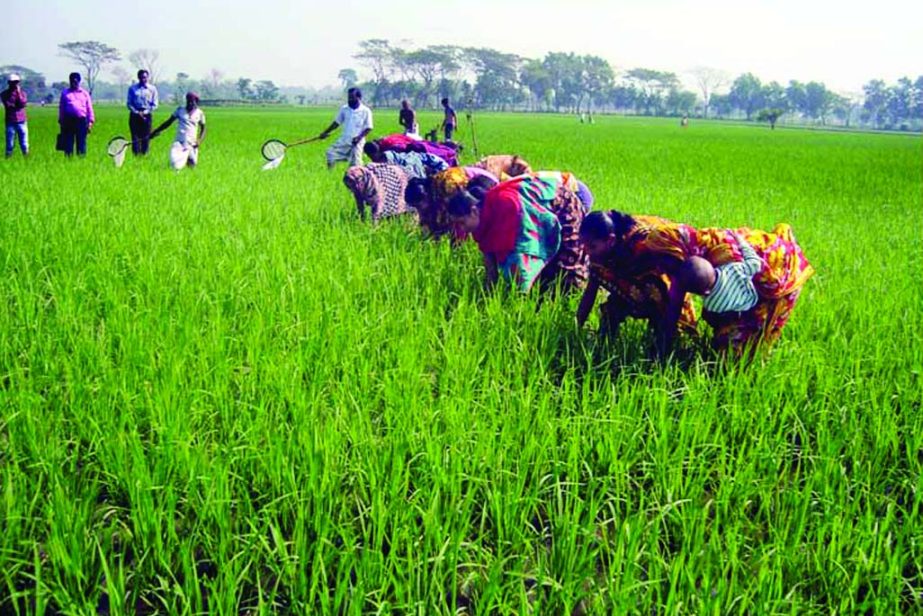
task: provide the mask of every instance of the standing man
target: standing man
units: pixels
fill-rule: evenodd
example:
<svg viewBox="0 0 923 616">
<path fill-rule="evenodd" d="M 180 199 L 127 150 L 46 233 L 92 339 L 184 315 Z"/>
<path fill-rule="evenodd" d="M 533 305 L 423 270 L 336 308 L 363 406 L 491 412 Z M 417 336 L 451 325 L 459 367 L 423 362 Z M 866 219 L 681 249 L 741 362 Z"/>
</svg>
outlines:
<svg viewBox="0 0 923 616">
<path fill-rule="evenodd" d="M 410 136 L 418 136 L 418 124 L 416 118 L 416 114 L 408 100 L 404 99 L 401 103 L 401 109 L 399 113 L 399 124 L 405 129 L 403 134 Z"/>
<path fill-rule="evenodd" d="M 444 131 L 444 140 L 447 142 L 451 141 L 454 133 L 457 127 L 457 116 L 455 110 L 450 106 L 448 97 L 442 98 L 441 103 L 444 109 L 444 119 L 441 127 Z"/>
<path fill-rule="evenodd" d="M 342 132 L 339 138 L 327 149 L 326 156 L 328 170 L 332 170 L 337 161 L 348 161 L 350 166 L 362 165 L 362 153 L 366 137 L 373 128 L 373 119 L 371 110 L 361 102 L 362 93 L 359 88 L 353 87 L 348 90 L 348 100 L 346 105 L 342 106 L 332 124 L 317 137 L 325 140 L 337 127 L 342 126 Z"/>
<path fill-rule="evenodd" d="M 147 70 L 142 69 L 137 72 L 138 82 L 129 87 L 127 95 L 127 107 L 130 112 L 129 125 L 132 141 L 132 151 L 134 155 L 147 155 L 152 125 L 152 114 L 158 105 L 158 92 L 155 86 L 149 83 L 149 74 Z"/>
<path fill-rule="evenodd" d="M 17 74 L 13 73 L 8 76 L 8 88 L 0 93 L 0 99 L 3 103 L 5 114 L 5 124 L 6 146 L 5 154 L 7 158 L 12 156 L 15 139 L 18 135 L 19 145 L 23 156 L 28 156 L 28 132 L 26 114 L 27 97 L 21 86 L 21 77 Z"/>
<path fill-rule="evenodd" d="M 169 153 L 171 167 L 178 171 L 187 166 L 193 168 L 197 165 L 198 159 L 199 147 L 204 140 L 206 133 L 205 113 L 199 108 L 199 96 L 193 92 L 187 92 L 185 97 L 186 105 L 177 108 L 170 118 L 159 126 L 151 133 L 150 138 L 154 138 L 167 128 L 174 122 L 178 122 L 176 136 Z"/>
<path fill-rule="evenodd" d="M 91 132 L 95 117 L 90 94 L 80 87 L 81 79 L 80 73 L 74 72 L 69 75 L 69 87 L 62 91 L 59 103 L 59 122 L 65 155 L 69 157 L 73 155 L 75 142 L 78 156 L 84 156 L 86 152 L 87 135 Z"/>
</svg>

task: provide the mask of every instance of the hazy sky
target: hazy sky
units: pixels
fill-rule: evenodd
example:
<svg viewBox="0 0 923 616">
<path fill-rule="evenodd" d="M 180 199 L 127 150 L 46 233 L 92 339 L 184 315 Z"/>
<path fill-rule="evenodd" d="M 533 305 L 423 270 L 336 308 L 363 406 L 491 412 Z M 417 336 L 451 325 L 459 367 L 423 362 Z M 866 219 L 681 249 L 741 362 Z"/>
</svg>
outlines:
<svg viewBox="0 0 923 616">
<path fill-rule="evenodd" d="M 164 72 L 171 77 L 180 70 L 200 79 L 214 66 L 230 78 L 271 79 L 278 84 L 319 86 L 337 83 L 337 72 L 344 67 L 362 68 L 352 57 L 361 39 L 384 38 L 405 47 L 439 44 L 485 46 L 530 57 L 540 57 L 550 50 L 602 55 L 616 68 L 646 67 L 682 73 L 699 64 L 725 70 L 734 75 L 750 70 L 763 80 L 819 80 L 838 91 L 858 91 L 871 77 L 888 80 L 923 74 L 923 0 L 696 0 L 381 0 L 373 3 L 366 0 L 158 0 L 152 3 L 129 0 L 11 0 L 4 12 L 4 28 L 0 40 L 0 64 L 18 63 L 43 72 L 50 81 L 62 80 L 73 66 L 56 52 L 58 42 L 97 39 L 127 52 L 142 47 L 159 49 Z M 105 69 L 102 78 L 112 79 Z"/>
</svg>

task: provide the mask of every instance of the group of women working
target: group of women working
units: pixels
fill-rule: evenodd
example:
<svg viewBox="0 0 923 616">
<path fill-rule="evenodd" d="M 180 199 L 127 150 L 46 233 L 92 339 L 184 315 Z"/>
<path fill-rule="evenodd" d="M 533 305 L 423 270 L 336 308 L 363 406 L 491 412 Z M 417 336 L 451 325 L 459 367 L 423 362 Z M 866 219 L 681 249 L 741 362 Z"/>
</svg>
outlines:
<svg viewBox="0 0 923 616">
<path fill-rule="evenodd" d="M 617 211 L 591 211 L 594 199 L 588 187 L 571 173 L 558 171 L 534 171 L 529 163 L 515 155 L 490 155 L 472 166 L 458 166 L 415 144 L 405 144 L 402 135 L 393 135 L 368 144 L 365 150 L 373 162 L 347 169 L 343 183 L 353 192 L 360 215 L 369 207 L 373 220 L 401 214 L 413 214 L 427 235 L 436 238 L 448 235 L 455 244 L 472 237 L 483 253 L 488 288 L 501 280 L 523 292 L 560 293 L 583 292 L 576 318 L 581 325 L 586 321 L 602 288 L 609 295 L 601 310 L 601 329 L 612 335 L 628 317 L 646 319 L 655 331 L 656 354 L 666 356 L 679 332 L 697 333 L 697 317 L 689 293 L 700 292 L 685 273 L 692 262 L 704 260 L 718 271 L 755 251 L 761 262 L 751 282 L 758 298 L 748 310 L 717 313 L 703 310 L 701 316 L 711 327 L 714 348 L 744 353 L 777 340 L 806 281 L 814 272 L 786 224 L 777 225 L 771 232 L 749 229 L 697 228 L 654 216 L 632 215 Z"/>
</svg>

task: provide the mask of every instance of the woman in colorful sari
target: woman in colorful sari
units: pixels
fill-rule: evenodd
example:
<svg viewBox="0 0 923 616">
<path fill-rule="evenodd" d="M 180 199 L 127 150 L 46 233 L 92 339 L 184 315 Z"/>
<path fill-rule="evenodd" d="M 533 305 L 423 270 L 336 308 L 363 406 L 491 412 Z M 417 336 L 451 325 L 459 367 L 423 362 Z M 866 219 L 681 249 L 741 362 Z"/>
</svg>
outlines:
<svg viewBox="0 0 923 616">
<path fill-rule="evenodd" d="M 452 147 L 448 145 L 412 138 L 406 135 L 400 134 L 391 134 L 375 140 L 376 146 L 382 151 L 407 152 L 414 152 L 432 154 L 444 160 L 451 166 L 455 166 L 458 164 L 457 155 L 457 151 Z"/>
<path fill-rule="evenodd" d="M 553 179 L 562 183 L 569 189 L 576 194 L 582 205 L 585 214 L 589 213 L 595 200 L 593 195 L 588 186 L 573 174 L 565 171 L 538 171 L 529 173 L 534 176 Z"/>
<path fill-rule="evenodd" d="M 532 173 L 532 169 L 529 163 L 517 155 L 490 155 L 483 158 L 474 165 L 489 172 L 502 181 L 520 175 Z"/>
<path fill-rule="evenodd" d="M 468 188 L 470 183 L 474 181 L 473 191 L 482 193 L 498 183 L 497 178 L 485 170 L 474 167 L 451 167 L 446 170 L 435 174 L 424 180 L 410 180 L 405 196 L 406 202 L 417 210 L 420 224 L 428 235 L 436 239 L 452 232 L 454 241 L 462 241 L 467 234 L 453 224 L 448 215 L 447 211 L 449 200 L 459 192 Z"/>
<path fill-rule="evenodd" d="M 685 270 L 689 257 L 702 257 L 715 267 L 742 260 L 739 237 L 750 244 L 765 264 L 752 280 L 760 297 L 755 307 L 745 312 L 702 315 L 713 328 L 713 345 L 720 350 L 731 349 L 740 354 L 761 344 L 768 346 L 778 339 L 805 282 L 814 272 L 787 225 L 779 224 L 770 232 L 748 229 L 697 228 L 652 216 L 631 216 L 615 211 L 593 213 L 587 216 L 580 234 L 592 258 L 591 279 L 578 310 L 578 323 L 582 324 L 589 314 L 600 285 L 611 293 L 604 311 L 604 325 L 613 329 L 627 316 L 649 318 L 657 333 L 657 352 L 662 356 L 668 353 L 678 329 L 694 327 L 695 322 L 689 297 L 684 287 Z"/>
<path fill-rule="evenodd" d="M 373 221 L 376 222 L 382 218 L 411 212 L 404 199 L 404 194 L 410 178 L 403 168 L 398 165 L 371 163 L 365 166 L 355 166 L 348 169 L 343 178 L 344 185 L 353 193 L 360 217 L 365 221 L 365 209 L 367 205 L 370 209 Z"/>
<path fill-rule="evenodd" d="M 374 163 L 384 163 L 398 165 L 404 168 L 410 177 L 423 179 L 450 167 L 443 159 L 431 154 L 408 151 L 403 153 L 391 150 L 383 151 L 375 141 L 364 144 L 364 152 Z"/>
<path fill-rule="evenodd" d="M 526 293 L 537 284 L 542 292 L 559 286 L 565 292 L 583 287 L 587 279 L 589 260 L 578 233 L 584 215 L 582 205 L 574 192 L 563 183 L 552 178 L 520 176 L 494 186 L 479 200 L 468 191 L 461 191 L 449 201 L 449 215 L 464 230 L 472 233 L 484 255 L 487 287 L 492 287 L 502 274 L 504 280 Z"/>
</svg>

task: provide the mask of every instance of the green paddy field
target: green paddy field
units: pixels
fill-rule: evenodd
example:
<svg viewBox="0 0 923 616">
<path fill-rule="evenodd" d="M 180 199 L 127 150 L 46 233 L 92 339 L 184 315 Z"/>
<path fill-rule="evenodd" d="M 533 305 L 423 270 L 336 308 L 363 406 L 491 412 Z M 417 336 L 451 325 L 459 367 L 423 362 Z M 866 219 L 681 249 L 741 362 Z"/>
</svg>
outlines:
<svg viewBox="0 0 923 616">
<path fill-rule="evenodd" d="M 748 365 L 725 362 L 688 340 L 667 367 L 649 362 L 645 328 L 633 322 L 613 344 L 574 326 L 575 299 L 537 304 L 536 298 L 483 294 L 479 251 L 423 240 L 411 220 L 362 224 L 338 172 L 324 170 L 322 143 L 293 150 L 278 170 L 262 173 L 259 145 L 270 137 L 293 139 L 321 131 L 334 111 L 206 109 L 209 131 L 198 170 L 176 174 L 166 169 L 170 133 L 152 143 L 152 156 L 115 168 L 104 152 L 107 138 L 128 132 L 124 110 L 100 107 L 86 160 L 67 160 L 54 153 L 55 110 L 29 109 L 34 156 L 0 161 L 0 546 L 0 614 L 905 614 L 923 611 L 923 148 L 920 137 L 795 130 L 695 121 L 684 131 L 672 120 L 605 117 L 588 126 L 569 116 L 478 115 L 476 129 L 481 153 L 520 153 L 538 169 L 572 170 L 596 193 L 596 207 L 655 214 L 701 226 L 771 226 L 788 221 L 815 270 L 774 353 Z M 397 110 L 376 111 L 377 135 L 397 130 Z M 471 145 L 464 119 L 459 137 Z"/>
</svg>

